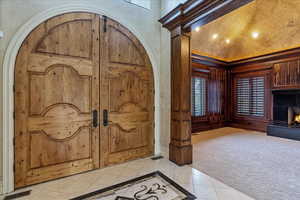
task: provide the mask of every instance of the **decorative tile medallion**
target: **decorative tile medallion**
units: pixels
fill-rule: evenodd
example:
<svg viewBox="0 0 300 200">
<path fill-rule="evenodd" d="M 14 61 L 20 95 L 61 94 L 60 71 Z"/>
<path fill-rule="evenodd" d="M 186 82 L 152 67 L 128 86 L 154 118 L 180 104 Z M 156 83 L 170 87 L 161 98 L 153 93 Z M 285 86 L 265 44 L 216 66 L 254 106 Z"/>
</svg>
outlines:
<svg viewBox="0 0 300 200">
<path fill-rule="evenodd" d="M 160 172 L 157 171 L 152 173 L 115 185 L 106 188 L 87 194 L 77 197 L 71 200 L 193 200 L 197 198 L 172 180 Z"/>
</svg>

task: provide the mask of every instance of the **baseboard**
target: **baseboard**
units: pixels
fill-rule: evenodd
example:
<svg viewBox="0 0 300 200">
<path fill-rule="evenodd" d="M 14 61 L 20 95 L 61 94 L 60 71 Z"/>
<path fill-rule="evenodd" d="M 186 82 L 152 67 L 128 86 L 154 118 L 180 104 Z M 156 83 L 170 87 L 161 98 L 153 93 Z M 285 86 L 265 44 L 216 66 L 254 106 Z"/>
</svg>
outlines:
<svg viewBox="0 0 300 200">
<path fill-rule="evenodd" d="M 3 194 L 3 188 L 2 177 L 0 177 L 0 194 Z"/>
<path fill-rule="evenodd" d="M 225 123 L 224 121 L 214 122 L 209 122 L 205 121 L 207 122 L 192 122 L 192 133 L 196 133 L 204 131 L 213 130 L 211 129 L 216 129 L 220 128 L 225 127 Z"/>
<path fill-rule="evenodd" d="M 247 122 L 250 124 L 246 124 L 241 121 L 240 123 L 236 122 L 231 122 L 229 126 L 231 127 L 244 129 L 257 131 L 262 132 L 266 132 L 267 130 L 267 126 L 268 124 L 264 122 L 253 122 L 255 123 Z"/>
</svg>

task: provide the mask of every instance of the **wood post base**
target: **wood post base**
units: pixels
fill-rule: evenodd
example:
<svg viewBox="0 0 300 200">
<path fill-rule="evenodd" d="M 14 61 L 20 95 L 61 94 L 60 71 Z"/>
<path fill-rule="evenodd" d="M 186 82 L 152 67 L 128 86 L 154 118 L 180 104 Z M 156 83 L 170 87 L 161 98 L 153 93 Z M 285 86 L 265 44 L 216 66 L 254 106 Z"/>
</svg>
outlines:
<svg viewBox="0 0 300 200">
<path fill-rule="evenodd" d="M 169 160 L 180 166 L 185 165 L 192 164 L 192 145 L 182 146 L 177 146 L 171 143 L 170 142 L 169 149 Z"/>
</svg>

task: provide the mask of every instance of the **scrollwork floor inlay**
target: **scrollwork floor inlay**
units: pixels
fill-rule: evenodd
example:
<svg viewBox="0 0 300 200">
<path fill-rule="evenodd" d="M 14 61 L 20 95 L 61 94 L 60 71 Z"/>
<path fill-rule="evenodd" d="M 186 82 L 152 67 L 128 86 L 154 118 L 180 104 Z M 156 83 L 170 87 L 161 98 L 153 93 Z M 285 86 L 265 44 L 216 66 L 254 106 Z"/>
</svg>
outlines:
<svg viewBox="0 0 300 200">
<path fill-rule="evenodd" d="M 80 200 L 78 199 L 85 200 L 193 200 L 197 198 L 173 181 L 163 174 L 158 171 L 137 178 L 115 185 L 84 195 L 83 195 L 72 200 Z"/>
</svg>

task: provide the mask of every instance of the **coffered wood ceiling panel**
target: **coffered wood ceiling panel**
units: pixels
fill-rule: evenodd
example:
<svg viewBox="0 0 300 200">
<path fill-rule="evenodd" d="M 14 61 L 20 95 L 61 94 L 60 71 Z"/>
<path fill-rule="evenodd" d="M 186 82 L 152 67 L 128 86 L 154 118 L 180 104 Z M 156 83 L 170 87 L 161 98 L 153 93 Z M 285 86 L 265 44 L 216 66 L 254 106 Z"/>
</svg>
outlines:
<svg viewBox="0 0 300 200">
<path fill-rule="evenodd" d="M 300 46 L 300 0 L 256 0 L 202 27 L 197 32 L 195 27 L 193 27 L 191 45 L 193 50 L 203 55 L 219 59 L 228 62 L 262 55 Z M 252 35 L 255 32 L 259 34 L 257 38 L 253 38 Z M 218 37 L 214 39 L 213 38 L 214 33 L 218 35 Z"/>
</svg>

